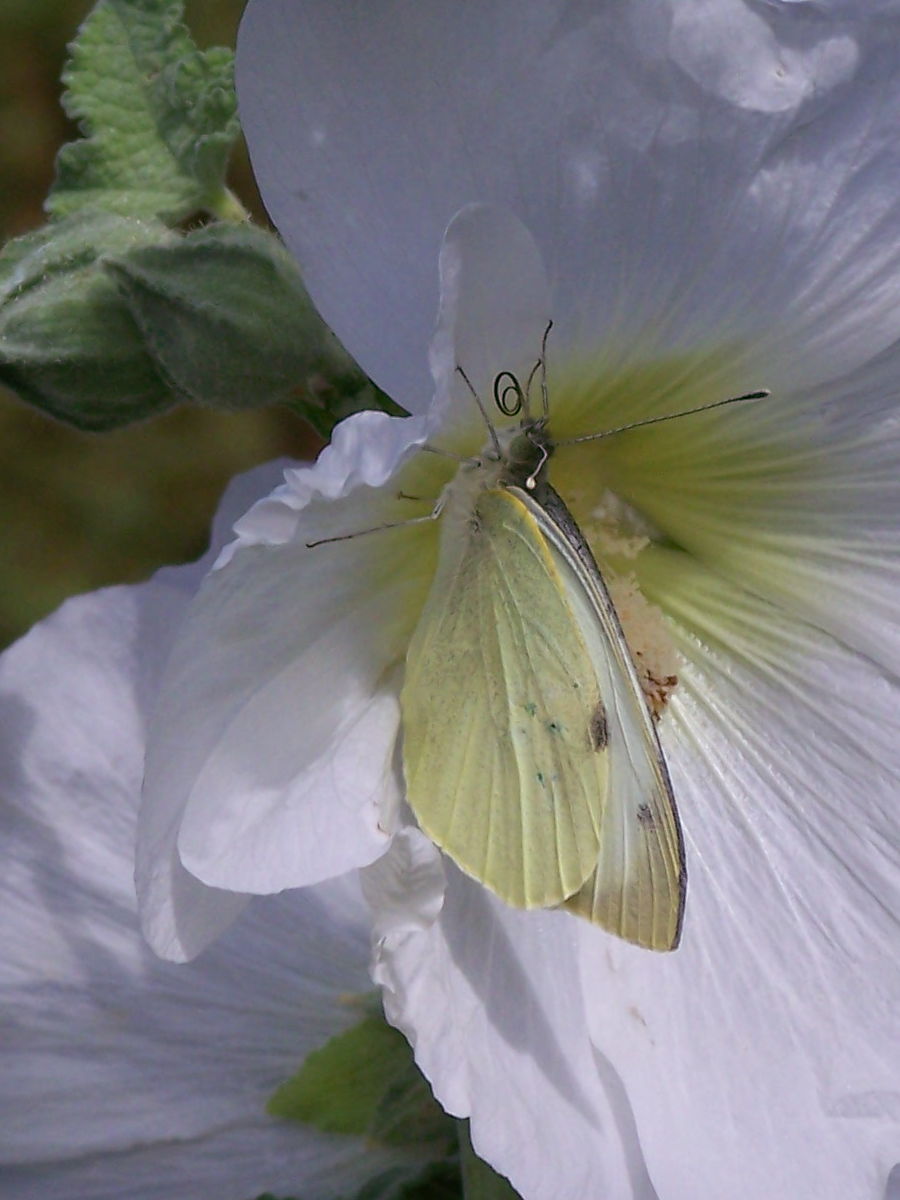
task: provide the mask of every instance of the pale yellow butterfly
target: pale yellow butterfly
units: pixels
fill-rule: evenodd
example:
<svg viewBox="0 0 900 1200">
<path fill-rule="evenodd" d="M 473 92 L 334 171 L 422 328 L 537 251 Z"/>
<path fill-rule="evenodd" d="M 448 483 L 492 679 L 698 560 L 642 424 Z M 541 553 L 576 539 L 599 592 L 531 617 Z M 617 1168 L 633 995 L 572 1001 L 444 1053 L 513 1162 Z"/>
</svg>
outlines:
<svg viewBox="0 0 900 1200">
<path fill-rule="evenodd" d="M 517 430 L 497 432 L 474 388 L 459 368 L 487 423 L 491 444 L 482 458 L 463 463 L 434 511 L 441 521 L 439 564 L 408 651 L 402 694 L 403 761 L 408 801 L 422 829 L 460 868 L 512 906 L 529 909 L 561 906 L 634 943 L 654 950 L 674 950 L 680 938 L 686 887 L 685 853 L 679 819 L 663 752 L 612 600 L 587 541 L 546 475 L 554 444 L 549 434 L 545 355 L 541 356 L 543 416 L 532 418 L 528 404 L 531 378 L 524 390 L 508 371 L 496 376 L 494 402 L 507 415 L 523 414 Z M 693 412 L 769 394 L 758 392 L 687 410 Z M 587 437 L 584 441 L 667 419 L 667 415 Z"/>
</svg>

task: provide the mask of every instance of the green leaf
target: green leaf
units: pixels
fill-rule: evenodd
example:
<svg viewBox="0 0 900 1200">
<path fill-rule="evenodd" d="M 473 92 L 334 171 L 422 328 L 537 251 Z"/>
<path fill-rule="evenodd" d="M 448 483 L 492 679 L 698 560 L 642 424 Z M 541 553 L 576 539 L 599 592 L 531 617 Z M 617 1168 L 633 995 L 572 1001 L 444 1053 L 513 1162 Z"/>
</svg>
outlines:
<svg viewBox="0 0 900 1200">
<path fill-rule="evenodd" d="M 124 298 L 101 264 L 104 252 L 126 253 L 138 246 L 162 242 L 175 237 L 158 222 L 140 222 L 102 215 L 60 221 L 8 244 L 0 255 L 0 380 L 33 405 L 84 430 L 111 429 L 162 411 L 176 399 L 157 370 Z"/>
<path fill-rule="evenodd" d="M 179 393 L 199 403 L 232 410 L 286 401 L 327 437 L 336 421 L 361 408 L 384 408 L 400 414 L 354 364 L 314 309 L 293 260 L 274 236 L 253 226 L 217 223 L 165 244 L 137 247 L 125 255 L 106 259 L 106 267 L 115 277 L 152 355 Z"/>
<path fill-rule="evenodd" d="M 387 1169 L 368 1181 L 351 1200 L 520 1200 L 509 1182 L 476 1156 L 470 1141 L 468 1121 L 450 1119 L 435 1102 L 428 1085 L 416 1066 L 408 1042 L 399 1032 L 387 1025 L 380 1013 L 371 1012 L 355 1026 L 331 1039 L 325 1046 L 309 1055 L 301 1070 L 274 1094 L 267 1107 L 271 1115 L 308 1123 L 330 1133 L 353 1134 L 432 1155 L 430 1162 L 413 1161 Z"/>
<path fill-rule="evenodd" d="M 433 1162 L 422 1169 L 411 1174 L 407 1168 L 395 1168 L 384 1173 L 367 1182 L 352 1200 L 462 1200 L 462 1185 L 459 1163 L 456 1156 L 449 1157 Z"/>
<path fill-rule="evenodd" d="M 100 0 L 80 29 L 63 77 L 67 90 L 63 102 L 68 114 L 79 122 L 85 137 L 62 148 L 58 156 L 56 181 L 47 201 L 48 211 L 58 218 L 85 210 L 98 210 L 139 218 L 156 217 L 173 225 L 200 210 L 221 214 L 235 204 L 223 185 L 227 160 L 238 131 L 231 51 L 221 47 L 199 52 L 182 21 L 182 0 Z"/>
<path fill-rule="evenodd" d="M 390 1080 L 380 1098 L 368 1131 L 368 1137 L 385 1144 L 398 1146 L 409 1145 L 421 1146 L 431 1143 L 448 1143 L 453 1138 L 450 1120 L 434 1099 L 429 1084 L 415 1065 L 410 1051 L 408 1064 L 394 1079 Z"/>
<path fill-rule="evenodd" d="M 307 1123 L 328 1132 L 360 1135 L 395 1146 L 422 1147 L 432 1143 L 444 1153 L 453 1143 L 455 1132 L 453 1122 L 436 1103 L 427 1084 L 416 1067 L 407 1040 L 379 1016 L 366 1016 L 359 1024 L 331 1039 L 325 1046 L 309 1055 L 297 1074 L 275 1091 L 266 1108 L 271 1115 Z"/>
<path fill-rule="evenodd" d="M 457 1125 L 464 1200 L 520 1200 L 519 1196 L 507 1179 L 496 1172 L 483 1160 L 478 1157 L 471 1144 L 468 1121 L 460 1120 Z"/>
<path fill-rule="evenodd" d="M 359 1024 L 329 1040 L 323 1047 L 309 1055 L 298 1072 L 275 1092 L 267 1104 L 267 1111 L 272 1115 L 311 1124 L 327 1132 L 364 1135 L 373 1120 L 387 1081 L 396 1076 L 405 1064 L 405 1044 L 402 1035 L 375 1016 L 365 1018 Z"/>
<path fill-rule="evenodd" d="M 352 412 L 375 408 L 404 415 L 358 368 L 313 308 L 293 261 L 273 235 L 252 226 L 215 223 L 182 237 L 157 221 L 137 221 L 105 213 L 65 218 L 8 245 L 0 256 L 0 379 L 36 407 L 87 430 L 106 430 L 158 413 L 179 399 L 231 410 L 286 402 L 327 438 L 336 423 Z"/>
<path fill-rule="evenodd" d="M 454 1156 L 431 1163 L 424 1167 L 406 1166 L 391 1168 L 367 1181 L 352 1197 L 344 1197 L 344 1200 L 462 1200 L 462 1186 L 458 1159 Z M 273 1193 L 263 1193 L 254 1200 L 302 1200 L 301 1196 L 286 1198 L 276 1197 Z"/>
</svg>

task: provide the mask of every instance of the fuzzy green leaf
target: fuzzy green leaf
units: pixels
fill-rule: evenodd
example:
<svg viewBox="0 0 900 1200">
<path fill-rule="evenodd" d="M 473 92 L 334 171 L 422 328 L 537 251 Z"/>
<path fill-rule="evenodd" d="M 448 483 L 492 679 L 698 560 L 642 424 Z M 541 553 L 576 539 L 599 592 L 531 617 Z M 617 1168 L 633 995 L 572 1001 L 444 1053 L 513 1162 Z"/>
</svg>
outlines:
<svg viewBox="0 0 900 1200">
<path fill-rule="evenodd" d="M 59 217 L 86 210 L 100 210 L 138 218 L 158 217 L 171 225 L 200 210 L 221 214 L 230 204 L 224 181 L 228 155 L 238 132 L 231 51 L 221 47 L 199 52 L 184 25 L 182 0 L 100 0 L 81 28 L 63 77 L 68 90 L 63 98 L 67 113 L 79 122 L 85 137 L 62 148 L 58 156 L 56 181 L 47 201 L 48 211 Z"/>
<path fill-rule="evenodd" d="M 8 244 L 0 255 L 0 380 L 31 404 L 84 430 L 109 430 L 160 412 L 174 403 L 176 399 L 145 347 L 143 338 L 120 291 L 103 268 L 102 257 L 106 251 L 122 254 L 138 246 L 163 242 L 175 236 L 159 223 L 130 221 L 104 214 L 61 221 Z"/>
<path fill-rule="evenodd" d="M 299 412 L 326 437 L 338 419 L 362 408 L 383 408 L 399 413 L 354 364 L 314 309 L 293 260 L 273 235 L 252 226 L 215 223 L 170 243 L 136 248 L 127 255 L 106 260 L 158 365 L 180 393 L 199 403 L 230 410 L 284 402 Z"/>
</svg>

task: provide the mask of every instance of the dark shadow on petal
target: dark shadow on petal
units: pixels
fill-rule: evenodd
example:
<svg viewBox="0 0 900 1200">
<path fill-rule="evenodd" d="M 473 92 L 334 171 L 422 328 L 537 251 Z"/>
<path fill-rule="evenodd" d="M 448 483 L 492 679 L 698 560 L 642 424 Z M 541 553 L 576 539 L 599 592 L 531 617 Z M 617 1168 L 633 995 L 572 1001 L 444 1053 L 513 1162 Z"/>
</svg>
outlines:
<svg viewBox="0 0 900 1200">
<path fill-rule="evenodd" d="M 885 1191 L 884 1200 L 900 1200 L 900 1162 L 892 1170 L 888 1178 Z"/>
<path fill-rule="evenodd" d="M 543 1004 L 513 944 L 492 910 L 492 901 L 484 888 L 465 877 L 446 859 L 447 889 L 441 921 L 447 945 L 455 963 L 483 1002 L 488 1019 L 505 1041 L 536 1060 L 543 1075 L 567 1102 L 580 1111 L 588 1122 L 595 1122 L 594 1106 L 572 1071 L 554 1028 L 543 1014 Z M 527 1013 L 527 1021 L 522 1021 L 522 1012 Z M 585 1032 L 585 1052 L 589 1044 Z"/>
<path fill-rule="evenodd" d="M 624 1155 L 635 1196 L 645 1200 L 658 1200 L 658 1195 L 652 1183 L 643 1154 L 638 1128 L 633 1109 L 624 1083 L 610 1060 L 597 1049 L 592 1047 L 594 1063 L 599 1077 L 603 1083 L 612 1109 L 616 1116 L 617 1125 L 622 1142 Z"/>
</svg>

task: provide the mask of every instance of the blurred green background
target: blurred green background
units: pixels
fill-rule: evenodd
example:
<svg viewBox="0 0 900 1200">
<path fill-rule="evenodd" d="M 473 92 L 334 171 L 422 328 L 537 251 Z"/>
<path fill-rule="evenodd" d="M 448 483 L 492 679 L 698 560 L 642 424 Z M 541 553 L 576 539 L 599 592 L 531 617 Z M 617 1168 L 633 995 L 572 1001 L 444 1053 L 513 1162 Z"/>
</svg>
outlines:
<svg viewBox="0 0 900 1200">
<path fill-rule="evenodd" d="M 232 414 L 181 408 L 159 419 L 110 434 L 90 435 L 76 432 L 30 409 L 0 387 L 0 645 L 13 640 L 72 593 L 145 578 L 159 565 L 195 558 L 205 547 L 209 522 L 222 489 L 233 474 L 276 456 L 310 457 L 319 445 L 307 425 L 286 410 Z M 56 147 L 76 134 L 59 107 L 60 77 L 67 45 L 91 5 L 91 0 L 0 0 L 0 242 L 43 223 L 42 201 L 51 181 Z M 233 44 L 244 0 L 186 0 L 187 20 L 199 44 Z M 244 155 L 236 156 L 231 184 L 259 220 L 264 219 Z"/>
</svg>

